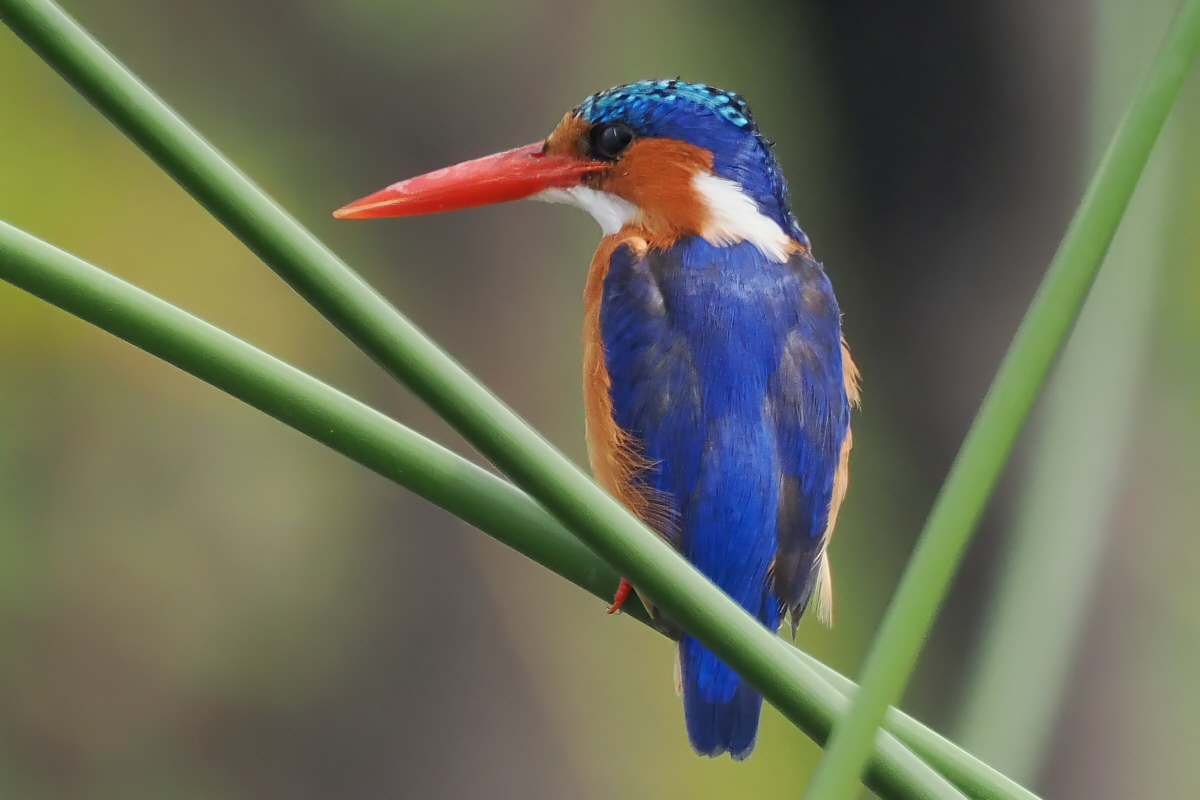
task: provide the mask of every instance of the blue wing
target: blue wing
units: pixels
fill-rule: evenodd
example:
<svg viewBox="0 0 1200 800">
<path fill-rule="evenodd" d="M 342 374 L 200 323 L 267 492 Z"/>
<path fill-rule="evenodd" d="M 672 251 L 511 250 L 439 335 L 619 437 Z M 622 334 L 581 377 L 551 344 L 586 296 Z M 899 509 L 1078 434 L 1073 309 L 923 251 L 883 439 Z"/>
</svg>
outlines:
<svg viewBox="0 0 1200 800">
<path fill-rule="evenodd" d="M 605 278 L 600 323 L 615 420 L 633 439 L 649 467 L 637 477 L 669 504 L 678 522 L 680 548 L 688 559 L 772 631 L 787 609 L 797 621 L 811 595 L 827 525 L 834 477 L 850 413 L 843 385 L 839 314 L 828 280 L 818 264 L 799 252 L 786 264 L 771 263 L 753 245 L 714 246 L 697 237 L 684 238 L 669 248 L 638 254 L 629 246 L 616 249 Z M 680 646 L 689 734 L 698 752 L 743 757 L 753 748 L 761 699 L 712 654 L 685 635 Z"/>
</svg>

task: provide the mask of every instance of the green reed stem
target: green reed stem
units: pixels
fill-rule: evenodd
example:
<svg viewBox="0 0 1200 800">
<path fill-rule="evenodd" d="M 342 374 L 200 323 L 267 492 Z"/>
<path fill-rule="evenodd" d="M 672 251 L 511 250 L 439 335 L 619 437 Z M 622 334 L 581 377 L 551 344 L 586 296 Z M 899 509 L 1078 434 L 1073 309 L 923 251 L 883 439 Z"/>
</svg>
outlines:
<svg viewBox="0 0 1200 800">
<path fill-rule="evenodd" d="M 965 794 L 975 800 L 1039 800 L 1037 796 L 1019 784 L 895 707 L 888 707 L 882 727 L 889 732 L 948 779 Z M 833 687 L 848 697 L 853 697 L 859 687 L 853 681 L 802 650 L 796 649 L 797 655 Z"/>
<path fill-rule="evenodd" d="M 1053 740 L 1072 679 L 1085 665 L 1077 659 L 1102 578 L 1107 543 L 1115 527 L 1131 476 L 1130 447 L 1147 381 L 1147 364 L 1158 293 L 1167 261 L 1166 244 L 1174 235 L 1172 210 L 1179 199 L 1176 177 L 1185 151 L 1180 114 L 1188 100 L 1185 94 L 1160 138 L 1092 290 L 1039 403 L 1038 417 L 1007 537 L 1005 552 L 963 700 L 958 734 L 962 743 L 1024 783 L 1037 780 L 1053 753 Z M 1090 149 L 1097 160 L 1170 23 L 1176 4 L 1171 0 L 1097 0 L 1092 2 L 1093 36 Z M 1183 91 L 1196 98 L 1195 85 Z"/>
<path fill-rule="evenodd" d="M 0 221 L 0 278 L 108 331 L 190 373 L 437 504 L 601 598 L 611 597 L 618 580 L 616 573 L 517 488 L 363 404 L 225 332 L 81 260 Z M 803 710 L 810 735 L 823 742 L 836 716 L 848 707 L 847 697 L 816 675 L 808 661 L 796 657 L 799 652 L 754 623 L 766 635 L 779 664 L 775 679 L 768 684 L 768 700 L 798 716 Z M 883 798 L 964 800 L 962 793 L 889 734 L 879 734 L 868 782 Z M 646 623 L 646 614 L 638 603 L 629 603 L 629 611 Z M 965 752 L 960 759 L 965 770 L 973 769 Z M 816 699 L 806 706 L 805 691 Z M 921 740 L 938 738 L 929 731 Z"/>
<path fill-rule="evenodd" d="M 0 278 L 92 323 L 203 380 L 421 496 L 603 600 L 612 598 L 618 575 L 519 489 L 406 427 L 291 366 L 177 308 L 27 234 L 0 222 Z M 1038 800 L 1034 795 L 904 713 L 891 708 L 883 726 L 974 800 Z M 849 679 L 798 648 L 792 654 L 844 697 L 852 695 L 858 687 Z M 650 619 L 640 603 L 631 603 L 625 611 L 647 625 Z M 896 760 L 903 766 L 909 758 L 896 750 Z"/>
<path fill-rule="evenodd" d="M 669 616 L 726 662 L 808 735 L 822 742 L 841 696 L 796 661 L 785 644 L 753 618 L 586 476 L 385 300 L 208 143 L 51 0 L 0 0 L 0 19 L 337 328 L 425 402 L 490 461 L 600 557 L 634 583 Z M 889 773 L 880 753 L 873 780 L 886 787 L 900 773 Z"/>
<path fill-rule="evenodd" d="M 839 721 L 805 796 L 811 800 L 838 800 L 849 797 L 859 779 L 873 739 L 888 706 L 896 702 L 907 682 L 933 619 L 1027 415 L 1081 307 L 1166 120 L 1200 47 L 1200 0 L 1185 0 L 1160 50 L 1150 74 L 1113 139 L 1021 325 L 943 487 L 864 664 L 851 714 Z"/>
<path fill-rule="evenodd" d="M 191 374 L 408 489 L 599 597 L 612 597 L 620 577 L 526 495 L 511 484 L 379 412 L 220 329 L 84 261 L 0 221 L 0 278 L 78 317 Z M 628 611 L 647 623 L 650 619 L 640 603 L 630 603 Z"/>
</svg>

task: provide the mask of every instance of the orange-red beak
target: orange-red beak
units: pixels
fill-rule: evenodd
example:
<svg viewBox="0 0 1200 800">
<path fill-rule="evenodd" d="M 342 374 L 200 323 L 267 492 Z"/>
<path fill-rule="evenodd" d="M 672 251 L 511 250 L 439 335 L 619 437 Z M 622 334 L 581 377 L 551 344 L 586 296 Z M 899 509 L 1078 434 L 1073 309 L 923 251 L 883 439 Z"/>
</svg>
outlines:
<svg viewBox="0 0 1200 800">
<path fill-rule="evenodd" d="M 577 187 L 584 175 L 605 169 L 609 165 L 603 162 L 545 153 L 542 142 L 451 166 L 394 184 L 335 211 L 334 217 L 356 219 L 416 215 L 461 209 L 522 199 L 547 189 Z"/>
</svg>

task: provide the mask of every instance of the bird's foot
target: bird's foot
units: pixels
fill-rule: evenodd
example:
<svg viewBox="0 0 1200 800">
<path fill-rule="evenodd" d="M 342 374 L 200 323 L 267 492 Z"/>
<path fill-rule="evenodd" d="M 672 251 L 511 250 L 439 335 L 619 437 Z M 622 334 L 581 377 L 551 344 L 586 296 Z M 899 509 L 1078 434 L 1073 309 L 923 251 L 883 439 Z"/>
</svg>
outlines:
<svg viewBox="0 0 1200 800">
<path fill-rule="evenodd" d="M 613 603 L 609 608 L 607 613 L 611 615 L 617 613 L 627 599 L 632 589 L 631 585 L 626 579 L 621 578 L 619 585 L 614 597 Z"/>
</svg>

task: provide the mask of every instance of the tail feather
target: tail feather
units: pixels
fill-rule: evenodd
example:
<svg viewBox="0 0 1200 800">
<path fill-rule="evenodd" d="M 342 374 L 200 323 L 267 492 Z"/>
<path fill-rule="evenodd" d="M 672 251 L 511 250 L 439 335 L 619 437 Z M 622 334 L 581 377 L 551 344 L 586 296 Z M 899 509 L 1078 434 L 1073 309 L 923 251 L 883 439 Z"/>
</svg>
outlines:
<svg viewBox="0 0 1200 800">
<path fill-rule="evenodd" d="M 686 634 L 680 643 L 680 659 L 685 717 L 689 740 L 697 753 L 714 758 L 728 752 L 734 760 L 743 760 L 753 751 L 756 741 L 763 698 L 711 652 Z"/>
<path fill-rule="evenodd" d="M 832 577 L 828 553 L 822 550 L 814 594 L 814 610 L 819 621 L 827 627 L 832 627 L 832 614 L 833 596 Z M 795 636 L 795 629 L 793 629 L 793 639 Z"/>
</svg>

